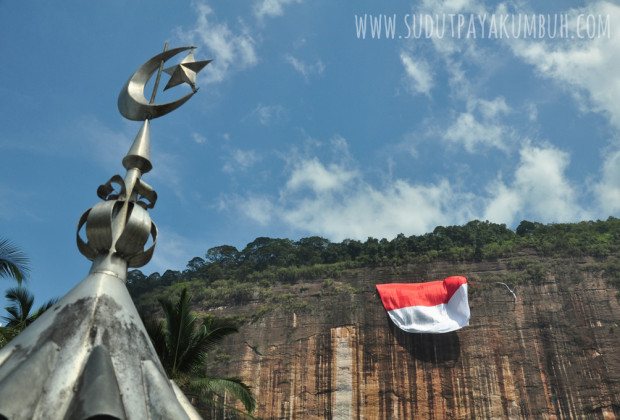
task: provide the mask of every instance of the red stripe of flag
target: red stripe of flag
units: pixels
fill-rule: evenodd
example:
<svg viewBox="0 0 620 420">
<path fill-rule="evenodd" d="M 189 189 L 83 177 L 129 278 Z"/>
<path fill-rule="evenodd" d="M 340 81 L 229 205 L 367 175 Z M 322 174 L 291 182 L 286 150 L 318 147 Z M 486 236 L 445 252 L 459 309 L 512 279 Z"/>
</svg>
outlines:
<svg viewBox="0 0 620 420">
<path fill-rule="evenodd" d="M 462 276 L 449 277 L 442 281 L 437 281 L 422 283 L 397 283 L 378 285 L 376 287 L 386 310 L 389 311 L 402 308 L 414 306 L 435 306 L 441 304 L 447 304 L 458 289 L 467 282 L 466 278 Z"/>
</svg>

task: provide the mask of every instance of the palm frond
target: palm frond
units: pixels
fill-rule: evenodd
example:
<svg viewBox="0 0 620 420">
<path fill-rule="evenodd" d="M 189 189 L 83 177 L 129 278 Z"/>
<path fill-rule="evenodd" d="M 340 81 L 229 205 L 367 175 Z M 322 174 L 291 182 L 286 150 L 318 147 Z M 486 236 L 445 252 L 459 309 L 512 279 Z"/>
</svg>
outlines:
<svg viewBox="0 0 620 420">
<path fill-rule="evenodd" d="M 249 386 L 243 383 L 241 379 L 236 377 L 225 377 L 221 378 L 201 378 L 190 381 L 185 385 L 189 390 L 203 394 L 214 393 L 212 394 L 223 395 L 226 391 L 241 401 L 247 411 L 250 412 L 254 411 L 256 405 L 256 401 L 252 394 Z"/>
<path fill-rule="evenodd" d="M 6 322 L 6 327 L 14 328 L 19 332 L 32 323 L 55 303 L 59 299 L 55 298 L 51 299 L 39 307 L 35 312 L 31 314 L 34 302 L 34 297 L 32 293 L 22 286 L 9 288 L 5 293 L 5 297 L 11 304 L 4 309 L 10 316 L 3 316 L 2 320 Z"/>
<path fill-rule="evenodd" d="M 204 375 L 206 356 L 214 346 L 227 336 L 239 331 L 236 323 L 230 319 L 216 318 L 209 315 L 203 322 L 201 326 L 192 334 L 188 343 L 186 343 L 183 351 L 178 358 L 177 370 L 187 372 L 191 372 L 197 375 Z"/>
<path fill-rule="evenodd" d="M 204 365 L 207 353 L 208 353 L 227 336 L 239 332 L 238 325 L 233 320 L 222 318 L 215 318 L 210 315 L 205 318 L 202 324 L 194 334 L 190 346 L 187 347 L 183 355 L 183 366 L 186 371 L 192 371 L 197 375 L 203 375 L 205 370 Z"/>
<path fill-rule="evenodd" d="M 10 306 L 4 307 L 10 316 L 1 317 L 7 323 L 6 327 L 19 327 L 22 329 L 30 323 L 29 320 L 30 313 L 34 302 L 34 296 L 26 289 L 20 286 L 8 289 L 5 293 L 5 296 L 8 301 L 11 302 Z"/>
<path fill-rule="evenodd" d="M 153 345 L 160 360 L 167 372 L 169 370 L 166 340 L 166 332 L 164 323 L 162 321 L 149 317 L 142 313 L 141 312 L 140 316 Z"/>
<path fill-rule="evenodd" d="M 249 387 L 238 378 L 205 378 L 207 354 L 211 348 L 225 337 L 239 331 L 236 323 L 229 319 L 224 319 L 207 316 L 199 326 L 197 317 L 191 312 L 190 298 L 185 287 L 176 302 L 164 297 L 158 299 L 163 311 L 165 322 L 154 321 L 151 317 L 142 316 L 143 321 L 152 342 L 169 377 L 178 381 L 182 388 L 197 391 L 202 399 L 208 395 L 228 393 L 242 402 L 247 411 L 254 410 L 256 402 L 250 391 Z M 248 416 L 253 417 L 233 407 L 228 407 Z M 215 404 L 222 404 L 215 400 Z"/>
<path fill-rule="evenodd" d="M 213 346 L 221 342 L 226 336 L 239 332 L 239 328 L 236 322 L 227 318 L 216 318 L 210 315 L 205 318 L 205 319 L 202 325 L 205 328 L 207 337 L 207 342 L 209 346 Z"/>
<path fill-rule="evenodd" d="M 28 275 L 30 271 L 29 264 L 30 260 L 19 248 L 7 239 L 0 239 L 0 276 L 13 278 L 20 284 Z"/>
<path fill-rule="evenodd" d="M 187 353 L 193 351 L 192 346 L 194 336 L 195 326 L 197 320 L 190 310 L 190 298 L 187 294 L 187 289 L 184 288 L 176 304 L 165 298 L 160 298 L 159 301 L 162 306 L 166 320 L 166 338 L 168 350 L 170 356 L 172 368 L 171 372 L 173 376 L 178 371 L 182 371 L 186 370 L 184 366 Z"/>
<path fill-rule="evenodd" d="M 254 416 L 248 412 L 239 409 L 233 406 L 224 403 L 215 398 L 212 398 L 208 396 L 200 395 L 194 395 L 194 397 L 200 399 L 204 403 L 210 404 L 214 404 L 242 415 L 246 418 L 257 420 L 262 420 L 259 418 Z M 215 397 L 214 393 L 210 396 Z"/>
</svg>

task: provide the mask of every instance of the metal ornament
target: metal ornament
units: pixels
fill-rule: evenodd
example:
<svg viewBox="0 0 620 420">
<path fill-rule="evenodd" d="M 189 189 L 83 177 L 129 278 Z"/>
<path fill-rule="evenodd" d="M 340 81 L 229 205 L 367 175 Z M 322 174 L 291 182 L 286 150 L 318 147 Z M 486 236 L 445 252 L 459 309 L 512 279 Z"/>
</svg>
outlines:
<svg viewBox="0 0 620 420">
<path fill-rule="evenodd" d="M 115 419 L 200 419 L 199 415 L 176 385 L 168 379 L 125 285 L 128 267 L 141 267 L 151 259 L 157 238 L 157 228 L 146 211 L 156 205 L 157 193 L 140 178 L 152 169 L 150 158 L 150 119 L 164 115 L 179 107 L 196 92 L 195 75 L 211 60 L 195 63 L 191 46 L 167 50 L 167 43 L 164 52 L 153 57 L 138 69 L 121 90 L 118 103 L 121 114 L 131 120 L 143 120 L 140 130 L 122 163 L 127 172 L 125 176 L 115 175 L 97 189 L 97 196 L 103 200 L 84 213 L 80 219 L 76 235 L 78 250 L 93 262 L 89 274 L 61 299 L 0 351 L 0 419 L 73 419 L 82 420 L 98 418 Z M 167 88 L 183 83 L 190 84 L 192 92 L 173 102 L 156 105 L 154 101 L 164 62 L 179 53 L 190 49 L 188 57 L 170 71 L 172 76 Z M 159 67 L 159 71 L 151 100 L 147 102 L 144 96 L 144 85 Z M 84 226 L 86 241 L 79 235 Z M 150 237 L 152 244 L 146 247 Z"/>
<path fill-rule="evenodd" d="M 78 225 L 76 239 L 80 252 L 90 260 L 95 260 L 98 255 L 104 256 L 110 253 L 115 253 L 128 263 L 128 267 L 141 267 L 151 259 L 157 239 L 157 229 L 146 210 L 154 207 L 157 197 L 156 191 L 141 179 L 142 174 L 151 170 L 150 153 L 150 139 L 149 120 L 145 120 L 132 146 L 122 162 L 127 171 L 124 179 L 119 175 L 114 175 L 107 183 L 100 186 L 97 191 L 99 197 L 104 200 L 85 212 Z M 88 242 L 83 241 L 79 233 L 84 224 Z M 151 236 L 153 244 L 146 250 L 143 250 Z M 119 189 L 115 189 L 111 184 L 116 184 Z"/>
<path fill-rule="evenodd" d="M 196 47 L 188 46 L 167 50 L 167 42 L 163 52 L 155 56 L 142 65 L 129 79 L 122 88 L 118 100 L 118 107 L 121 114 L 131 120 L 144 120 L 142 126 L 129 151 L 122 161 L 127 173 L 124 179 L 116 175 L 98 189 L 98 195 L 105 201 L 88 210 L 82 217 L 78 226 L 77 238 L 78 248 L 83 255 L 92 260 L 99 255 L 114 253 L 127 262 L 129 267 L 141 267 L 151 259 L 157 239 L 157 228 L 146 211 L 155 205 L 157 195 L 150 186 L 141 180 L 141 176 L 152 169 L 150 158 L 150 120 L 166 114 L 181 106 L 198 90 L 195 85 L 196 74 L 213 60 L 195 61 L 193 51 Z M 154 103 L 164 63 L 171 58 L 188 49 L 190 53 L 177 65 L 163 70 L 172 76 L 164 90 L 186 82 L 191 86 L 192 92 L 175 101 L 161 104 Z M 159 68 L 150 102 L 145 99 L 144 90 L 149 80 Z M 88 241 L 82 240 L 79 233 L 84 224 Z M 152 244 L 146 251 L 143 247 L 152 238 Z M 113 190 L 112 183 L 119 185 L 119 191 Z"/>
<path fill-rule="evenodd" d="M 191 49 L 187 57 L 184 59 L 177 65 L 176 65 L 163 70 L 171 76 L 171 77 L 164 89 L 165 90 L 183 83 L 187 83 L 191 86 L 194 93 L 199 89 L 195 86 L 196 74 L 213 60 L 195 61 L 193 53 L 193 49 Z"/>
<path fill-rule="evenodd" d="M 118 97 L 118 107 L 121 114 L 127 119 L 139 121 L 160 117 L 176 109 L 186 102 L 197 90 L 195 86 L 195 75 L 212 60 L 194 62 L 192 50 L 196 47 L 188 46 L 169 50 L 155 56 L 142 65 L 130 78 L 123 87 Z M 144 90 L 147 83 L 163 62 L 186 50 L 190 50 L 188 57 L 180 64 L 172 68 L 172 77 L 164 90 L 185 82 L 192 86 L 192 91 L 179 99 L 171 102 L 160 104 L 153 104 L 144 97 Z"/>
</svg>

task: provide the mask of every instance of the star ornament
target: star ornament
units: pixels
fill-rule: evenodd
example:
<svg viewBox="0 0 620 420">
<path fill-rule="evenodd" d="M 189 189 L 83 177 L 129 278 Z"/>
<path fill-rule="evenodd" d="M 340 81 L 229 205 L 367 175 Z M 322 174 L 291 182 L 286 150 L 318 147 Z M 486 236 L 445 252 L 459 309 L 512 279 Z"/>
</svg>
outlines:
<svg viewBox="0 0 620 420">
<path fill-rule="evenodd" d="M 175 65 L 163 70 L 171 76 L 167 84 L 164 89 L 164 91 L 175 86 L 185 83 L 189 84 L 194 92 L 198 91 L 195 85 L 196 79 L 196 74 L 200 71 L 213 60 L 195 61 L 192 49 L 189 53 L 178 65 Z"/>
</svg>

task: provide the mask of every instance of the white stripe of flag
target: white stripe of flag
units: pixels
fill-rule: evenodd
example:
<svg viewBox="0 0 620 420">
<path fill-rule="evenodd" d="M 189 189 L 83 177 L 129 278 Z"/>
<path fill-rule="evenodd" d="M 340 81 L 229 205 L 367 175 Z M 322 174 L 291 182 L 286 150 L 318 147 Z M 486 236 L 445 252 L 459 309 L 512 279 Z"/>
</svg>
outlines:
<svg viewBox="0 0 620 420">
<path fill-rule="evenodd" d="M 376 285 L 378 291 L 385 308 L 393 322 L 404 331 L 415 333 L 444 333 L 454 331 L 469 325 L 470 313 L 468 302 L 466 277 L 454 276 L 441 281 L 422 283 L 399 283 Z"/>
</svg>

